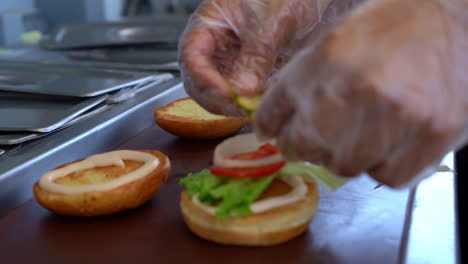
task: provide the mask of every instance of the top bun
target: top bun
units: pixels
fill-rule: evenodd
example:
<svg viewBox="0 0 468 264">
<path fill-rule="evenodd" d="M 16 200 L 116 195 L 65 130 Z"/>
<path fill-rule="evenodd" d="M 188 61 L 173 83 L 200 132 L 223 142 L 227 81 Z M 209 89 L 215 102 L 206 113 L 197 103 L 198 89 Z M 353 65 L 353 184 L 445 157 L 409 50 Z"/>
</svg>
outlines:
<svg viewBox="0 0 468 264">
<path fill-rule="evenodd" d="M 220 115 L 216 115 L 209 112 L 196 103 L 192 98 L 184 98 L 175 101 L 164 107 L 157 109 L 154 113 L 154 117 L 157 124 L 166 131 L 177 136 L 192 139 L 214 139 L 229 136 L 241 129 L 247 122 L 246 118 L 234 117 L 229 117 Z"/>
</svg>

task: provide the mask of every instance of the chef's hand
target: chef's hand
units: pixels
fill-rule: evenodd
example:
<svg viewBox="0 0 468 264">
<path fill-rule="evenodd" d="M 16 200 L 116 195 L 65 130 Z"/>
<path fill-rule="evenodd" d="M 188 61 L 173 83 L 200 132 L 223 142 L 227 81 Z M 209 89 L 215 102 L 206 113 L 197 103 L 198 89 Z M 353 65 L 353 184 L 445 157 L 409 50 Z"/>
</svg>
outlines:
<svg viewBox="0 0 468 264">
<path fill-rule="evenodd" d="M 369 2 L 348 14 L 320 44 L 301 52 L 284 67 L 278 75 L 278 81 L 270 87 L 255 116 L 255 129 L 259 135 L 269 138 L 277 138 L 280 148 L 289 158 L 307 160 L 322 163 L 341 175 L 353 176 L 366 172 L 378 181 L 393 187 L 401 187 L 415 182 L 429 175 L 446 153 L 466 142 L 468 114 L 468 79 L 465 74 L 468 67 L 468 35 L 466 30 L 468 9 L 450 7 L 442 0 L 382 0 Z"/>
<path fill-rule="evenodd" d="M 353 4 L 363 0 L 336 0 L 330 7 L 331 0 L 207 0 L 202 3 L 192 18 L 181 41 L 179 49 L 179 61 L 184 79 L 185 90 L 197 101 L 211 112 L 232 115 L 240 114 L 238 110 L 232 103 L 230 99 L 231 93 L 247 96 L 251 96 L 262 92 L 269 77 L 297 51 L 307 43 L 320 21 L 330 23 L 343 12 L 351 8 Z M 327 14 L 323 15 L 326 10 Z"/>
</svg>

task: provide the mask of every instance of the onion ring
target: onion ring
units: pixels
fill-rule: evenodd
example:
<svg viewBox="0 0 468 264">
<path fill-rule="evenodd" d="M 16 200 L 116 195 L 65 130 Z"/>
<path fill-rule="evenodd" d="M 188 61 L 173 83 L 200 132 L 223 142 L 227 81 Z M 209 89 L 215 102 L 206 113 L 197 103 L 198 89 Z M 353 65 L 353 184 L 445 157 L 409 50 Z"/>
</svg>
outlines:
<svg viewBox="0 0 468 264">
<path fill-rule="evenodd" d="M 256 137 L 254 133 L 249 133 L 245 134 L 241 134 L 227 139 L 222 142 L 215 148 L 213 160 L 214 165 L 220 167 L 230 168 L 249 167 L 253 167 L 264 166 L 283 161 L 284 159 L 279 152 L 275 154 L 262 158 L 251 160 L 243 160 L 233 159 L 232 156 L 241 153 L 252 152 L 257 150 L 265 142 L 259 142 Z M 272 141 L 270 143 L 274 145 Z"/>
</svg>

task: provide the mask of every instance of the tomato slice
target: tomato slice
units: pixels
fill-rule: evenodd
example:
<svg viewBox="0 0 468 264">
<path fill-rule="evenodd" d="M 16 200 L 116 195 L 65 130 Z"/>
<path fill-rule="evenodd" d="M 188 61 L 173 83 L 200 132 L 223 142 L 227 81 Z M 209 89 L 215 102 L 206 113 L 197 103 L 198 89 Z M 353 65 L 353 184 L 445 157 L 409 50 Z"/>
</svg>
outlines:
<svg viewBox="0 0 468 264">
<path fill-rule="evenodd" d="M 240 160 L 252 160 L 264 158 L 278 153 L 278 152 L 277 148 L 273 145 L 269 143 L 267 143 L 262 145 L 255 151 L 249 152 L 236 154 L 230 157 L 231 159 Z"/>
<path fill-rule="evenodd" d="M 273 174 L 279 171 L 286 163 L 285 161 L 282 161 L 264 166 L 253 167 L 233 168 L 229 168 L 214 166 L 210 167 L 210 172 L 215 175 L 221 176 L 225 176 L 235 178 L 256 178 L 265 177 Z"/>
</svg>

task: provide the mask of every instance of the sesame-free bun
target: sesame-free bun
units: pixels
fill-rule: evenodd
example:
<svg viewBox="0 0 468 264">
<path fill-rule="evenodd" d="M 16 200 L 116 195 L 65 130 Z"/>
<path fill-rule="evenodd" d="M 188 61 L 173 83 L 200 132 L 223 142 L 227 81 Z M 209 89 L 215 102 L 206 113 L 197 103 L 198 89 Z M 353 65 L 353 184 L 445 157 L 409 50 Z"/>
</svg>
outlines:
<svg viewBox="0 0 468 264">
<path fill-rule="evenodd" d="M 250 246 L 270 246 L 280 244 L 298 236 L 306 231 L 316 212 L 319 200 L 319 191 L 317 185 L 312 183 L 307 183 L 308 191 L 305 198 L 294 203 L 273 209 L 260 213 L 247 216 L 227 218 L 221 220 L 203 210 L 193 202 L 191 197 L 184 191 L 181 195 L 180 207 L 185 222 L 191 231 L 202 238 L 216 243 L 233 245 Z M 267 188 L 280 189 L 284 189 L 285 184 L 281 184 L 276 180 Z"/>
<path fill-rule="evenodd" d="M 154 113 L 154 119 L 159 126 L 166 131 L 174 135 L 185 138 L 194 139 L 214 139 L 228 136 L 234 133 L 243 127 L 247 123 L 246 119 L 238 117 L 229 117 L 220 115 L 216 115 L 209 112 L 196 103 L 192 98 L 184 98 L 175 101 L 162 108 L 157 109 Z"/>
<path fill-rule="evenodd" d="M 64 193 L 52 192 L 41 188 L 39 181 L 34 184 L 33 189 L 35 197 L 41 206 L 49 210 L 58 214 L 64 215 L 86 217 L 91 217 L 111 214 L 138 207 L 151 199 L 166 181 L 170 170 L 170 162 L 168 157 L 159 151 L 145 150 L 139 150 L 139 151 L 151 154 L 159 159 L 159 165 L 148 174 L 140 178 L 107 191 L 95 191 L 79 193 Z M 112 166 L 98 167 L 71 173 L 63 177 L 56 179 L 55 183 L 71 186 L 105 182 L 118 177 L 134 170 L 141 166 L 143 162 L 128 160 L 124 160 L 125 167 Z M 65 164 L 57 168 L 57 169 L 79 161 L 79 160 Z"/>
</svg>

